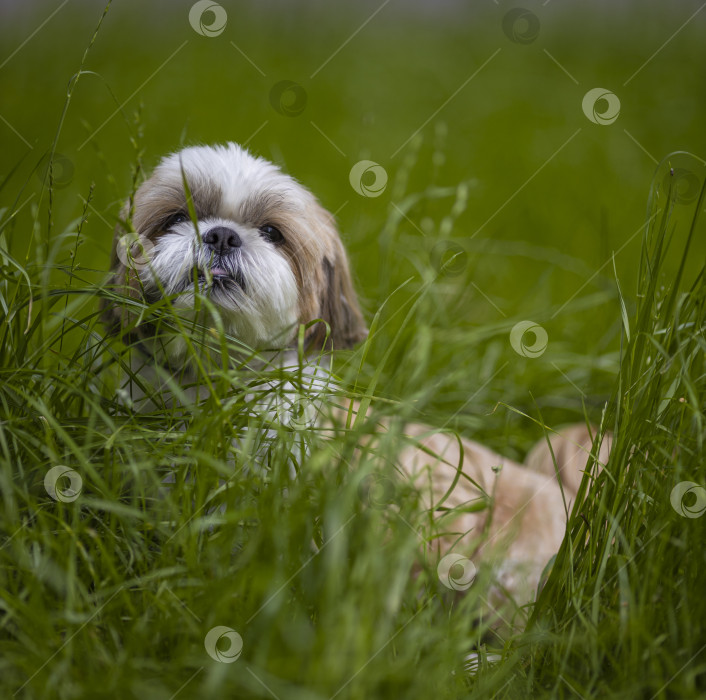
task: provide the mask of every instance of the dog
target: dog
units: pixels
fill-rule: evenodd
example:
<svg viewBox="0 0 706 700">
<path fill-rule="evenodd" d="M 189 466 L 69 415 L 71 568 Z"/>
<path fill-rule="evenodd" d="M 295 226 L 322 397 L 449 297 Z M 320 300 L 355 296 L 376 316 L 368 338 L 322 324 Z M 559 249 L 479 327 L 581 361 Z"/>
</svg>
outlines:
<svg viewBox="0 0 706 700">
<path fill-rule="evenodd" d="M 216 310 L 224 331 L 247 346 L 264 351 L 284 351 L 279 357 L 296 358 L 298 345 L 309 353 L 353 347 L 367 337 L 367 330 L 354 287 L 348 259 L 333 219 L 309 190 L 267 160 L 254 156 L 234 142 L 223 145 L 188 147 L 163 159 L 123 209 L 114 237 L 111 264 L 111 284 L 130 298 L 151 304 L 167 297 L 183 318 L 194 322 Z M 574 426 L 533 448 L 527 465 L 520 465 L 468 439 L 456 437 L 421 424 L 408 424 L 405 430 L 411 441 L 399 451 L 398 470 L 418 488 L 423 505 L 431 510 L 445 497 L 444 535 L 434 539 L 433 549 L 441 564 L 450 552 L 494 569 L 496 585 L 491 592 L 492 605 L 499 609 L 501 599 L 510 598 L 520 606 L 533 600 L 544 568 L 559 548 L 589 453 L 599 468 L 607 462 L 609 441 L 597 446 L 588 426 Z M 120 335 L 140 351 L 135 371 L 154 380 L 157 369 L 186 383 L 195 376 L 180 329 L 156 329 L 152 323 L 138 323 L 139 309 L 106 300 L 103 304 L 103 318 L 109 333 Z M 337 409 L 339 419 L 364 409 L 355 401 Z M 211 301 L 209 308 L 196 308 L 197 289 Z M 481 510 L 465 507 L 484 498 L 489 506 Z"/>
</svg>

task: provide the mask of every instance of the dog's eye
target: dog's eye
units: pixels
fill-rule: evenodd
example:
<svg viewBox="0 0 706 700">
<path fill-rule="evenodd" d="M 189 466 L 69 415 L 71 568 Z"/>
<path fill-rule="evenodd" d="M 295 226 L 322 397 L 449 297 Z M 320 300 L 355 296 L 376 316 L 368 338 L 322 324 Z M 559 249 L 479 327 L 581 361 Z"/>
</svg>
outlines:
<svg viewBox="0 0 706 700">
<path fill-rule="evenodd" d="M 262 235 L 269 241 L 275 244 L 280 244 L 284 242 L 284 237 L 282 233 L 276 227 L 269 225 L 263 225 L 259 230 Z"/>
<path fill-rule="evenodd" d="M 165 222 L 164 227 L 166 229 L 170 228 L 178 224 L 183 223 L 189 220 L 189 216 L 183 212 L 179 212 L 170 216 Z"/>
</svg>

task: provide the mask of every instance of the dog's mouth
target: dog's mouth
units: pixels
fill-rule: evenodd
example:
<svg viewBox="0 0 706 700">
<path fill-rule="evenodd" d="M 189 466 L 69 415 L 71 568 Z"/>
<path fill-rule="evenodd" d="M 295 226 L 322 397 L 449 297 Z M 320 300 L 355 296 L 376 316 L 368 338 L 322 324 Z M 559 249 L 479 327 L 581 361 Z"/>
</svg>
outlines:
<svg viewBox="0 0 706 700">
<path fill-rule="evenodd" d="M 244 276 L 241 269 L 230 270 L 224 267 L 214 265 L 209 269 L 208 273 L 202 268 L 196 267 L 192 269 L 191 280 L 193 281 L 195 275 L 200 288 L 207 287 L 206 291 L 231 290 L 237 287 L 244 292 L 246 291 L 246 285 Z"/>
</svg>

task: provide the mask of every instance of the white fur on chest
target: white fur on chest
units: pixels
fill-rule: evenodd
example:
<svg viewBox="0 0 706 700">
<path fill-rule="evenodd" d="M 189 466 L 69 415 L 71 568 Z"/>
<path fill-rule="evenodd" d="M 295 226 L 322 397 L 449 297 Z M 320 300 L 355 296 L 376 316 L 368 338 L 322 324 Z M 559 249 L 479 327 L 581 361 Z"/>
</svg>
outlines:
<svg viewBox="0 0 706 700">
<path fill-rule="evenodd" d="M 252 411 L 271 422 L 298 429 L 313 427 L 317 422 L 322 405 L 337 388 L 331 373 L 330 356 L 320 356 L 314 361 L 300 360 L 294 349 L 261 356 L 250 365 L 233 371 L 239 373 L 252 373 L 261 380 L 256 383 L 257 394 L 252 393 L 244 395 L 244 404 L 254 407 Z M 208 398 L 211 392 L 223 389 L 224 380 L 214 378 L 212 383 L 192 379 L 192 371 L 185 369 L 183 377 L 175 376 L 174 369 L 160 363 L 133 348 L 130 358 L 131 375 L 128 375 L 118 390 L 119 400 L 135 413 L 150 413 L 177 408 L 193 408 Z M 233 379 L 250 379 L 234 375 Z"/>
</svg>

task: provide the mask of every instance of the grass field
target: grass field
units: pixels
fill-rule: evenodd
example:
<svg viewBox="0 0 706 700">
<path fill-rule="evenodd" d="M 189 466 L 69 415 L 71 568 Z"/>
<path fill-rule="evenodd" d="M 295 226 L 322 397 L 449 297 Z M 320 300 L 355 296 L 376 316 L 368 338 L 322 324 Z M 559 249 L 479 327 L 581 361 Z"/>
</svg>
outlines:
<svg viewBox="0 0 706 700">
<path fill-rule="evenodd" d="M 503 698 L 530 697 L 701 698 L 706 694 L 706 607 L 703 602 L 706 472 L 703 438 L 706 407 L 704 232 L 704 13 L 699 3 L 543 3 L 439 3 L 227 3 L 190 21 L 191 2 L 115 3 L 71 2 L 0 4 L 0 144 L 4 153 L 0 190 L 0 697 L 30 698 Z M 382 438 L 364 423 L 324 440 L 318 432 L 271 425 L 255 408 L 252 384 L 292 379 L 280 371 L 215 371 L 215 393 L 199 405 L 135 416 L 117 398 L 124 349 L 104 341 L 97 309 L 119 207 L 161 155 L 182 145 L 235 140 L 277 163 L 314 191 L 339 222 L 372 335 L 364 346 L 335 356 L 335 370 L 348 395 L 375 397 L 374 414 L 392 417 L 394 427 Z M 420 553 L 419 538 L 433 535 L 413 491 L 400 485 L 388 465 L 403 443 L 404 421 L 420 419 L 476 439 L 520 461 L 534 441 L 563 423 L 587 419 L 616 435 L 610 467 L 582 489 L 562 548 L 523 632 L 500 640 L 479 617 L 484 570 L 463 598 L 455 598 Z M 542 326 L 549 342 L 537 358 L 512 348 L 511 331 L 522 320 Z M 46 477 L 58 465 L 77 473 L 76 498 L 60 496 L 68 478 Z M 472 651 L 501 657 L 471 675 L 463 660 Z M 350 174 L 362 160 L 375 161 L 378 176 Z M 232 664 L 213 660 L 238 648 L 243 652 Z M 355 446 L 367 444 L 352 468 Z"/>
</svg>

